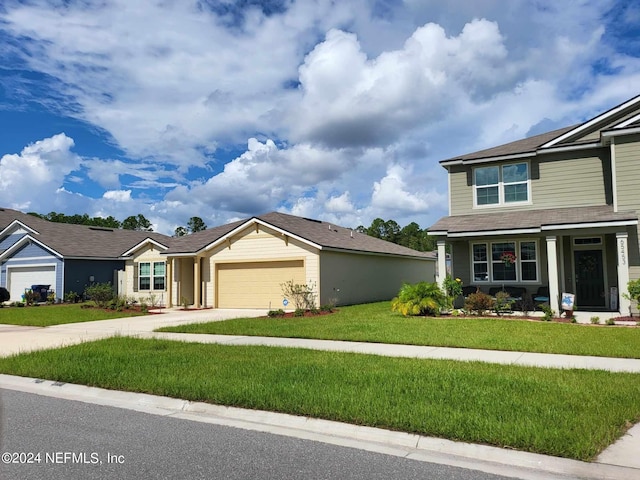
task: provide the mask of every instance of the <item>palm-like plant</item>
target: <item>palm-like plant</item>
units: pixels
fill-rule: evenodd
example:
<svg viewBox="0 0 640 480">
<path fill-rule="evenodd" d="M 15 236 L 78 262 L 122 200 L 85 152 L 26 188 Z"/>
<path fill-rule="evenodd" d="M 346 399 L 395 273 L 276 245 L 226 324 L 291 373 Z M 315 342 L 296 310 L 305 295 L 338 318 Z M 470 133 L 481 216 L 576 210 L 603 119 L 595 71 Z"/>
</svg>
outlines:
<svg viewBox="0 0 640 480">
<path fill-rule="evenodd" d="M 392 310 L 400 313 L 405 316 L 414 315 L 435 315 L 439 313 L 440 309 L 446 306 L 447 300 L 445 295 L 437 284 L 438 283 L 421 282 L 414 284 L 404 284 L 400 290 L 397 297 L 393 299 L 391 304 Z"/>
</svg>

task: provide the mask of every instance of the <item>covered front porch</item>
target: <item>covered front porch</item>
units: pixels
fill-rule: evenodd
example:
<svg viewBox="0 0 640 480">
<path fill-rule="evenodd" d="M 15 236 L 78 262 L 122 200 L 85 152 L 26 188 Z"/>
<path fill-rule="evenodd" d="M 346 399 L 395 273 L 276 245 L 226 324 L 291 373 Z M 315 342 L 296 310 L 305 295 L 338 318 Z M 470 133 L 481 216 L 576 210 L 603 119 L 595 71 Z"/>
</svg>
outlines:
<svg viewBox="0 0 640 480">
<path fill-rule="evenodd" d="M 167 296 L 168 300 L 167 307 L 180 306 L 190 306 L 194 308 L 200 308 L 204 305 L 208 305 L 207 299 L 206 285 L 208 284 L 209 274 L 208 264 L 201 256 L 172 256 L 167 259 Z"/>
<path fill-rule="evenodd" d="M 624 295 L 630 276 L 630 258 L 638 254 L 637 219 L 610 212 L 608 217 L 603 218 L 603 209 L 594 207 L 588 217 L 589 210 L 578 212 L 581 216 L 574 222 L 563 221 L 564 209 L 502 214 L 501 221 L 506 216 L 513 218 L 515 223 L 511 228 L 496 229 L 495 214 L 468 215 L 468 222 L 460 222 L 460 217 L 445 217 L 430 229 L 430 235 L 438 235 L 438 283 L 443 283 L 447 271 L 445 260 L 447 252 L 451 255 L 451 275 L 461 280 L 465 286 L 478 288 L 486 294 L 511 287 L 523 289 L 532 298 L 548 298 L 549 305 L 557 312 L 561 312 L 562 293 L 575 295 L 575 310 L 594 312 L 618 312 L 622 315 L 629 315 L 631 303 Z"/>
</svg>

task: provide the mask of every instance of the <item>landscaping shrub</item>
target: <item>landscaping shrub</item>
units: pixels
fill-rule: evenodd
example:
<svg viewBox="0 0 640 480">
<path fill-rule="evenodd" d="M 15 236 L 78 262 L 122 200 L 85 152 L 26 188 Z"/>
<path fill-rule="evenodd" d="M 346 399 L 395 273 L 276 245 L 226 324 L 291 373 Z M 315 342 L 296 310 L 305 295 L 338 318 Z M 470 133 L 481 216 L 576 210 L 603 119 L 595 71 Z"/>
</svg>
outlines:
<svg viewBox="0 0 640 480">
<path fill-rule="evenodd" d="M 465 300 L 464 308 L 468 311 L 472 312 L 481 317 L 485 312 L 493 310 L 495 307 L 495 300 L 490 296 L 478 290 L 477 292 L 469 295 Z"/>
<path fill-rule="evenodd" d="M 295 309 L 309 310 L 315 308 L 316 298 L 316 294 L 314 293 L 315 285 L 314 283 L 308 284 L 295 284 L 292 279 L 280 285 L 284 297 L 291 300 Z"/>
<path fill-rule="evenodd" d="M 550 321 L 554 318 L 555 314 L 555 312 L 550 306 L 545 304 L 541 304 L 540 306 L 544 313 L 543 317 L 542 318 L 543 321 Z"/>
<path fill-rule="evenodd" d="M 24 294 L 24 303 L 28 306 L 34 305 L 36 301 L 39 297 L 39 294 L 38 294 L 32 290 L 26 290 Z"/>
<path fill-rule="evenodd" d="M 397 297 L 393 299 L 391 304 L 392 310 L 400 313 L 405 316 L 416 315 L 435 315 L 439 313 L 441 308 L 447 307 L 447 300 L 445 295 L 436 283 L 422 282 L 414 284 L 404 284 L 400 290 Z"/>
<path fill-rule="evenodd" d="M 112 300 L 114 299 L 115 295 L 114 291 L 110 283 L 106 282 L 107 283 L 97 283 L 87 287 L 85 290 L 85 295 L 95 303 L 97 307 L 102 308 L 107 308 Z"/>
<path fill-rule="evenodd" d="M 283 309 L 280 309 L 276 310 L 269 310 L 267 314 L 269 318 L 279 317 L 283 317 L 285 313 Z"/>
<path fill-rule="evenodd" d="M 74 291 L 70 291 L 64 295 L 64 302 L 71 303 L 75 303 L 79 300 L 79 295 Z"/>
<path fill-rule="evenodd" d="M 444 288 L 447 301 L 447 305 L 449 308 L 453 308 L 453 305 L 456 298 L 462 295 L 462 281 L 458 278 L 454 279 L 451 275 L 447 274 L 443 283 Z"/>
<path fill-rule="evenodd" d="M 496 293 L 494 305 L 494 309 L 497 315 L 502 315 L 500 314 L 506 311 L 510 311 L 514 302 L 510 297 L 508 293 L 504 291 L 500 291 Z"/>
<path fill-rule="evenodd" d="M 597 316 L 593 316 L 589 318 L 591 319 L 590 320 L 591 324 L 599 324 L 600 320 L 601 319 Z"/>
<path fill-rule="evenodd" d="M 640 305 L 640 279 L 636 279 L 638 280 L 629 281 L 627 285 L 627 293 L 623 294 L 623 297 L 636 302 L 636 305 Z"/>
</svg>

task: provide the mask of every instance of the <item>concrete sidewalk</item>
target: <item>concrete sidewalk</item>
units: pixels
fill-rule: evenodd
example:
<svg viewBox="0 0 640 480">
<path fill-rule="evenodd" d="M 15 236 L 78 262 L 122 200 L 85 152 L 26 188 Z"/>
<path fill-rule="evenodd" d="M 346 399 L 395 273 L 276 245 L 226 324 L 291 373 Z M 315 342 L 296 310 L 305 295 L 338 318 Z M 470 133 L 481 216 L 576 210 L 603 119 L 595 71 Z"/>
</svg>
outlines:
<svg viewBox="0 0 640 480">
<path fill-rule="evenodd" d="M 596 357 L 454 348 L 303 339 L 222 335 L 184 334 L 153 331 L 160 327 L 222 320 L 241 317 L 258 317 L 266 314 L 265 310 L 216 310 L 172 311 L 156 315 L 60 325 L 48 327 L 22 327 L 10 325 L 0 325 L 0 356 L 41 349 L 61 347 L 118 335 L 146 338 L 159 338 L 179 341 L 233 345 L 260 345 L 358 353 L 400 357 L 431 359 L 445 359 L 555 368 L 599 369 L 614 372 L 629 372 L 640 373 L 640 360 Z M 605 475 L 600 477 L 581 476 L 572 478 L 640 478 L 640 424 L 637 424 L 598 457 L 595 463 L 632 469 L 626 473 L 634 472 L 632 476 Z M 497 457 L 504 458 L 503 463 L 508 463 L 512 451 L 505 451 Z M 472 445 L 465 450 L 472 451 L 481 447 Z M 247 415 L 251 415 L 250 411 L 245 411 Z M 441 439 L 432 440 L 441 443 Z"/>
</svg>

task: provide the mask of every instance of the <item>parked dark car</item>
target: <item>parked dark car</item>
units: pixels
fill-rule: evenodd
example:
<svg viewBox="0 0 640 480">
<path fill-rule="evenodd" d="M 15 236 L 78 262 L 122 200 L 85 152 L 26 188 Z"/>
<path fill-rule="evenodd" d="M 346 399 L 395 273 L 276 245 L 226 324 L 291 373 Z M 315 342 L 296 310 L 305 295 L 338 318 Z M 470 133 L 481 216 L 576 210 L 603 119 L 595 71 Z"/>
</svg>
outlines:
<svg viewBox="0 0 640 480">
<path fill-rule="evenodd" d="M 5 302 L 10 300 L 10 295 L 9 291 L 5 288 L 4 287 L 0 287 L 0 303 Z"/>
</svg>

